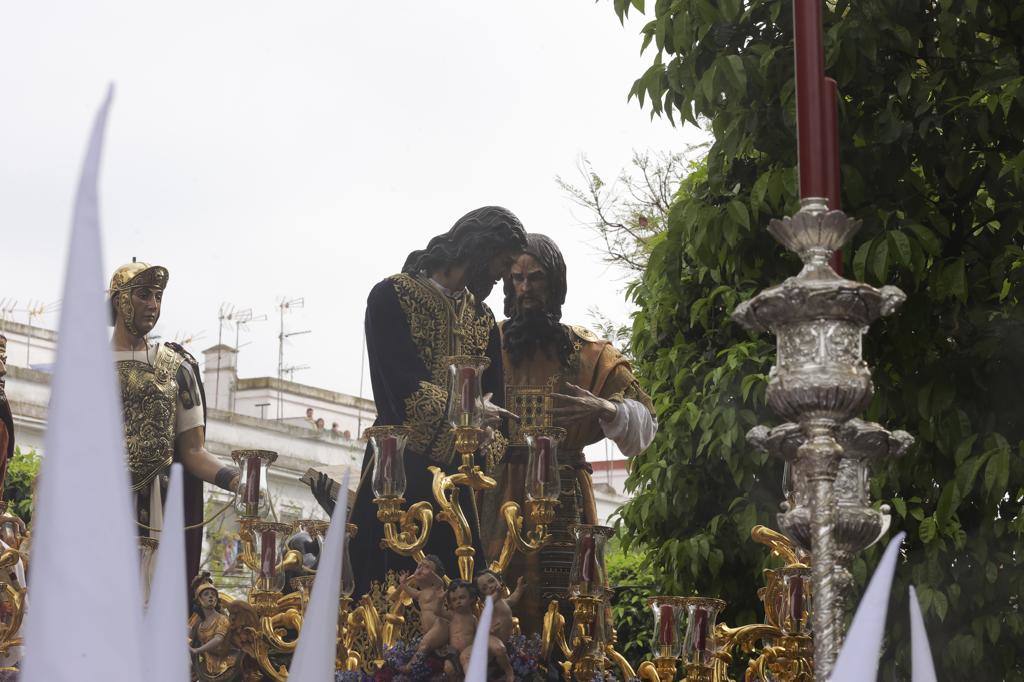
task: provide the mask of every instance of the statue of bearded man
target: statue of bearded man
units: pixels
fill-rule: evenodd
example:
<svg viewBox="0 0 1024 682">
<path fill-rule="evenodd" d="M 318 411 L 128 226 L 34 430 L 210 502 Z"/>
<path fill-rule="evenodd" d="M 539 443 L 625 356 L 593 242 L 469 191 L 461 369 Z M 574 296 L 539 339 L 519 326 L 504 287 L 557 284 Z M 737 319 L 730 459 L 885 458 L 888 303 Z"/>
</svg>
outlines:
<svg viewBox="0 0 1024 682">
<path fill-rule="evenodd" d="M 561 310 L 567 291 L 565 262 L 557 245 L 543 234 L 527 234 L 527 248 L 514 263 L 504 285 L 506 318 L 501 327 L 506 407 L 522 419 L 509 422 L 509 445 L 506 454 L 490 471 L 499 486 L 485 493 L 482 513 L 485 550 L 490 558 L 498 556 L 507 531 L 499 508 L 507 501 L 515 501 L 524 509 L 524 490 L 528 453 L 522 428 L 529 426 L 560 426 L 568 431 L 557 452 L 562 488 L 554 522 L 549 528 L 553 540 L 536 554 L 514 557 L 506 573 L 510 582 L 524 576 L 527 590 L 520 602 L 520 619 L 525 632 L 538 632 L 547 601 L 565 597 L 573 554 L 569 526 L 575 523 L 598 524 L 590 469 L 582 451 L 586 446 L 610 438 L 626 456 L 635 456 L 648 447 L 658 429 L 650 399 L 640 387 L 626 358 L 608 341 L 600 339 L 585 328 L 561 323 Z"/>
</svg>

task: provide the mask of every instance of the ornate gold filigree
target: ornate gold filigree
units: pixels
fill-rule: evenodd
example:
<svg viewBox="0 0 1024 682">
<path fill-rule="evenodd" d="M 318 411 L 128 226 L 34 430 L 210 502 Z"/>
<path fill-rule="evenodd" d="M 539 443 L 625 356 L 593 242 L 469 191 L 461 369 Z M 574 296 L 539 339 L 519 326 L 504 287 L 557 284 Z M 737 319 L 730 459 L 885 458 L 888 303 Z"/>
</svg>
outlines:
<svg viewBox="0 0 1024 682">
<path fill-rule="evenodd" d="M 449 462 L 454 454 L 453 438 L 448 436 L 448 445 L 444 444 L 444 437 L 449 430 L 446 422 L 447 392 L 438 385 L 425 381 L 421 381 L 418 389 L 405 398 L 405 426 L 409 428 L 408 447 L 418 453 L 429 453 L 432 459 L 443 462 Z M 442 438 L 435 440 L 442 433 Z"/>
<path fill-rule="evenodd" d="M 117 366 L 122 398 L 126 452 L 133 490 L 140 491 L 167 467 L 173 459 L 175 414 L 177 394 L 176 373 L 184 358 L 165 346 L 160 344 L 153 367 L 143 361 L 132 360 L 119 362 Z"/>
<path fill-rule="evenodd" d="M 406 274 L 399 274 L 391 278 L 400 305 L 409 322 L 409 327 L 421 359 L 433 378 L 433 384 L 446 385 L 448 368 L 446 362 L 448 356 L 461 354 L 472 355 L 485 355 L 491 331 L 495 324 L 493 316 L 486 308 L 484 315 L 477 315 L 474 298 L 467 292 L 459 302 L 450 300 L 422 277 L 416 277 Z"/>
</svg>

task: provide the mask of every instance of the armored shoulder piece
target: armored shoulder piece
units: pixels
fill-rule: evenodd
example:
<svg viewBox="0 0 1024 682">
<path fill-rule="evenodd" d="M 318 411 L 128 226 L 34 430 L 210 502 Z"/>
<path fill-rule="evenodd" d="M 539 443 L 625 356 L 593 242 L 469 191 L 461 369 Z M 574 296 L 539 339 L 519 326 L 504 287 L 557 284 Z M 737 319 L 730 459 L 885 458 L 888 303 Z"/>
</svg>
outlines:
<svg viewBox="0 0 1024 682">
<path fill-rule="evenodd" d="M 203 408 L 204 424 L 206 420 L 206 405 L 205 392 L 201 377 L 199 364 L 195 357 L 179 344 L 172 342 L 165 342 L 165 346 L 181 357 L 182 362 L 177 371 L 177 387 L 180 400 L 185 409 L 190 409 L 200 403 Z M 186 365 L 190 368 L 191 372 L 185 370 Z"/>
<path fill-rule="evenodd" d="M 592 342 L 597 342 L 601 340 L 599 337 L 589 330 L 579 325 L 566 325 L 574 335 L 585 341 Z"/>
</svg>

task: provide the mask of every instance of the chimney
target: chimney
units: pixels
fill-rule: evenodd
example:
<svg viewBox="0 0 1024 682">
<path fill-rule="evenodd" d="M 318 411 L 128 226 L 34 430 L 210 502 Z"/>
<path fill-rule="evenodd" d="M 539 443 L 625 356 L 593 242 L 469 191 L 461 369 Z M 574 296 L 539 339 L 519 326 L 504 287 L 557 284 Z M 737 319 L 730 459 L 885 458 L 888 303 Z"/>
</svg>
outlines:
<svg viewBox="0 0 1024 682">
<path fill-rule="evenodd" d="M 204 361 L 203 381 L 206 394 L 208 408 L 227 410 L 231 410 L 231 397 L 237 381 L 237 349 L 225 344 L 217 344 L 203 351 Z"/>
</svg>

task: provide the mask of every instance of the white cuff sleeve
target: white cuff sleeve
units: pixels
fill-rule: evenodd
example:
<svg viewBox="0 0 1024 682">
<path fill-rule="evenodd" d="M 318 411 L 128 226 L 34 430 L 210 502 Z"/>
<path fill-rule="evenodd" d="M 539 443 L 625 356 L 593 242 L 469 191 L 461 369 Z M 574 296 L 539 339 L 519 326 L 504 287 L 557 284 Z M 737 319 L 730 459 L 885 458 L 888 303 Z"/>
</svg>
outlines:
<svg viewBox="0 0 1024 682">
<path fill-rule="evenodd" d="M 620 402 L 615 402 L 616 413 L 613 419 L 607 422 L 601 421 L 601 426 L 605 436 L 616 444 L 623 454 L 630 457 L 640 454 L 648 447 L 656 434 L 658 425 L 650 411 L 640 402 L 628 398 Z"/>
</svg>

